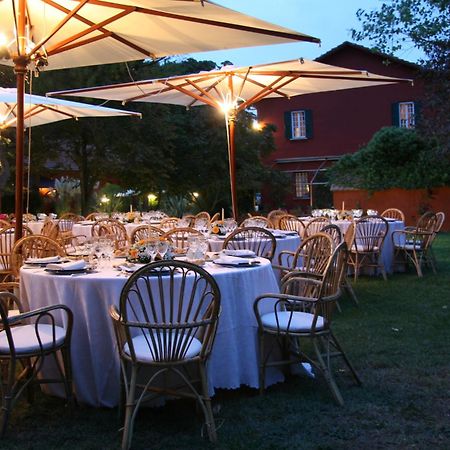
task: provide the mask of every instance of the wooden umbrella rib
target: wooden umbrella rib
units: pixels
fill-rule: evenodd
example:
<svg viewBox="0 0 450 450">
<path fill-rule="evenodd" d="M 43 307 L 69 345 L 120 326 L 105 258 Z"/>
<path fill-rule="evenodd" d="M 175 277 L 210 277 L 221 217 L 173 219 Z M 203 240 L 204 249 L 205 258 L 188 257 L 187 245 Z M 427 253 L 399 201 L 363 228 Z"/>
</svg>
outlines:
<svg viewBox="0 0 450 450">
<path fill-rule="evenodd" d="M 264 84 L 256 80 L 255 80 L 251 77 L 247 77 L 246 80 L 250 83 L 255 85 L 261 88 L 265 88 L 267 85 Z M 272 88 L 272 91 L 283 97 L 287 98 L 290 97 L 286 94 L 280 91 L 278 91 L 279 87 L 275 88 Z M 235 73 L 235 76 L 243 79 L 244 77 L 243 75 L 239 73 Z"/>
<path fill-rule="evenodd" d="M 220 97 L 220 93 L 217 89 L 217 85 L 223 81 L 225 77 L 225 75 L 218 79 L 212 84 L 205 89 L 208 93 L 212 90 L 214 90 L 216 93 L 218 97 Z M 197 100 L 193 100 L 192 102 L 187 105 L 189 107 L 193 106 Z"/>
<path fill-rule="evenodd" d="M 124 11 L 103 21 L 88 28 L 64 40 L 59 42 L 48 48 L 47 47 L 47 52 L 51 54 L 53 49 L 66 48 L 67 45 L 95 31 L 99 30 L 105 26 L 128 15 L 133 12 L 134 8 L 130 8 L 128 11 Z M 109 31 L 103 33 L 109 37 L 113 34 Z"/>
<path fill-rule="evenodd" d="M 115 33 L 110 31 L 103 28 L 100 28 L 97 30 L 105 34 L 105 37 L 110 37 L 137 51 L 147 57 L 155 58 L 157 56 L 153 53 L 139 46 L 120 36 Z M 41 0 L 49 5 L 69 15 L 70 10 L 56 3 L 52 0 Z M 78 14 L 73 14 L 72 18 L 76 19 L 91 27 L 95 26 L 95 23 Z M 70 48 L 76 48 L 87 43 L 94 42 L 90 39 L 76 45 L 65 47 L 65 49 Z M 53 49 L 51 54 L 59 53 L 58 49 Z M 125 6 L 120 9 L 125 9 L 130 8 L 129 6 L 125 7 Z"/>
<path fill-rule="evenodd" d="M 42 39 L 35 46 L 31 51 L 30 56 L 37 52 L 42 47 L 59 31 L 63 28 L 66 23 L 74 16 L 78 13 L 77 12 L 90 0 L 82 0 L 72 11 L 66 10 L 66 14 L 62 20 L 55 26 L 51 32 L 47 34 L 47 36 Z M 45 2 L 47 0 L 42 0 Z"/>
<path fill-rule="evenodd" d="M 50 56 L 56 55 L 56 54 L 71 50 L 72 49 L 77 48 L 84 45 L 90 44 L 97 41 L 103 40 L 110 36 L 110 35 L 106 33 L 102 33 L 101 35 L 95 36 L 78 42 L 70 45 L 67 45 L 63 47 L 56 48 L 51 51 L 46 52 Z"/>
<path fill-rule="evenodd" d="M 194 82 L 188 79 L 185 80 L 190 84 L 188 85 L 190 85 L 199 91 L 200 93 L 199 97 L 200 97 L 203 99 L 207 98 L 211 100 L 212 102 L 217 103 L 217 101 L 209 92 L 209 90 L 203 88 Z M 203 101 L 204 103 L 206 102 L 204 101 Z M 211 85 L 211 87 L 210 90 L 212 87 Z"/>
<path fill-rule="evenodd" d="M 155 16 L 164 17 L 172 19 L 209 25 L 222 28 L 226 28 L 249 32 L 283 38 L 298 41 L 305 41 L 309 42 L 320 43 L 320 39 L 315 38 L 311 36 L 281 31 L 273 30 L 250 26 L 218 21 L 210 19 L 206 19 L 201 17 L 195 17 L 166 12 L 158 10 L 139 7 L 136 7 L 136 12 Z M 101 0 L 90 0 L 90 4 L 109 7 L 111 8 L 122 9 L 128 6 Z"/>
<path fill-rule="evenodd" d="M 215 108 L 217 108 L 220 106 L 215 101 L 213 102 L 206 98 L 202 97 L 194 92 L 190 92 L 190 91 L 178 85 L 174 85 L 169 83 L 166 83 L 168 86 L 193 98 L 196 99 L 201 102 L 209 105 Z"/>
<path fill-rule="evenodd" d="M 283 74 L 271 83 L 266 86 L 259 92 L 247 100 L 239 106 L 239 111 L 243 110 L 254 103 L 258 100 L 267 96 L 270 92 L 274 91 L 274 86 L 279 82 L 286 78 Z M 293 81 L 292 79 L 288 79 L 275 89 L 279 89 Z"/>
</svg>

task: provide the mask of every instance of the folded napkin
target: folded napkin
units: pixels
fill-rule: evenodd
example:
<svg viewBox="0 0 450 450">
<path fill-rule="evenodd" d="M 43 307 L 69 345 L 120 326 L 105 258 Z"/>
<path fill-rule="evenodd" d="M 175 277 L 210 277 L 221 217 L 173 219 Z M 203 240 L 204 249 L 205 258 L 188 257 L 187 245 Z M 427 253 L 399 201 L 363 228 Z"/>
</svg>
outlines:
<svg viewBox="0 0 450 450">
<path fill-rule="evenodd" d="M 86 267 L 86 262 L 83 260 L 77 260 L 59 264 L 48 264 L 46 269 L 63 271 L 78 270 L 85 269 Z"/>
<path fill-rule="evenodd" d="M 222 253 L 228 256 L 233 256 L 242 258 L 243 257 L 255 257 L 256 255 L 254 251 L 246 249 L 224 249 Z"/>
<path fill-rule="evenodd" d="M 228 265 L 238 266 L 243 265 L 251 265 L 260 262 L 253 259 L 238 257 L 230 256 L 226 255 L 222 255 L 221 257 L 213 261 L 217 264 Z"/>
<path fill-rule="evenodd" d="M 51 257 L 35 258 L 30 258 L 25 261 L 25 263 L 33 264 L 37 264 L 54 263 L 60 261 L 60 256 L 49 256 Z"/>
<path fill-rule="evenodd" d="M 140 264 L 127 263 L 117 266 L 118 269 L 125 272 L 129 272 L 131 273 L 136 271 L 144 266 L 146 264 Z"/>
</svg>

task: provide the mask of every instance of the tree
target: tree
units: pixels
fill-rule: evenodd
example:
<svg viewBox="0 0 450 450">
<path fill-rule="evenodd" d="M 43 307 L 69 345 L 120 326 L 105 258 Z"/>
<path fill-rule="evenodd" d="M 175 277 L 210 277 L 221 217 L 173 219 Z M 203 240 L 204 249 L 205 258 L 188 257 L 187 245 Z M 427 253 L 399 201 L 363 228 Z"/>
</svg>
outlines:
<svg viewBox="0 0 450 450">
<path fill-rule="evenodd" d="M 352 37 L 358 41 L 368 38 L 374 41 L 378 50 L 392 54 L 400 50 L 413 46 L 423 51 L 424 57 L 419 61 L 425 70 L 422 72 L 425 79 L 426 91 L 424 101 L 424 119 L 422 123 L 422 130 L 429 136 L 437 140 L 440 145 L 440 153 L 436 156 L 443 160 L 450 160 L 450 103 L 448 99 L 450 95 L 450 0 L 392 0 L 382 4 L 380 9 L 367 12 L 362 9 L 357 10 L 357 16 L 362 26 L 361 30 L 352 30 Z"/>
<path fill-rule="evenodd" d="M 332 183 L 336 185 L 372 191 L 383 190 L 391 188 L 402 188 L 406 189 L 427 188 L 450 184 L 450 164 L 442 165 L 436 165 L 436 153 L 438 149 L 437 145 L 414 130 L 395 127 L 385 127 L 378 131 L 367 145 L 354 154 L 345 155 L 328 171 Z"/>
</svg>

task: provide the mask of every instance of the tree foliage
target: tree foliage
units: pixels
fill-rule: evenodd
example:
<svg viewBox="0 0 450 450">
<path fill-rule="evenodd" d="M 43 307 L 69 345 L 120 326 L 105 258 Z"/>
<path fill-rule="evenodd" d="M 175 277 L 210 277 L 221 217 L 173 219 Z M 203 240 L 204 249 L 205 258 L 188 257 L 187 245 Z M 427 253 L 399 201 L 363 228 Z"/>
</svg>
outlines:
<svg viewBox="0 0 450 450">
<path fill-rule="evenodd" d="M 400 50 L 407 49 L 412 46 L 422 51 L 424 56 L 420 63 L 425 69 L 422 73 L 425 80 L 424 114 L 421 126 L 423 132 L 431 138 L 436 140 L 440 146 L 440 156 L 450 160 L 450 103 L 448 99 L 450 95 L 450 0 L 393 0 L 383 3 L 379 9 L 370 11 L 358 10 L 357 15 L 361 23 L 361 30 L 352 30 L 352 37 L 357 41 L 369 38 L 374 41 L 376 48 L 381 51 L 392 54 Z"/>
<path fill-rule="evenodd" d="M 348 154 L 343 157 L 330 169 L 329 174 L 331 182 L 336 185 L 373 191 L 394 188 L 403 188 L 407 189 L 426 188 L 450 184 L 450 164 L 444 159 L 440 158 L 437 145 L 413 130 L 394 127 L 385 127 L 376 133 L 367 145 L 354 154 Z"/>
</svg>

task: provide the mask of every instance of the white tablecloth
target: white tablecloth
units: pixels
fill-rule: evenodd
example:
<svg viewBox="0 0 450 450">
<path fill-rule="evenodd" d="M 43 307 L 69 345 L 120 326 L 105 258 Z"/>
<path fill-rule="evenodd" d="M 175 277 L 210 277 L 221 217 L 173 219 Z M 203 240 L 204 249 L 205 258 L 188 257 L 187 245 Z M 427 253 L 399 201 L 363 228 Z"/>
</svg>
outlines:
<svg viewBox="0 0 450 450">
<path fill-rule="evenodd" d="M 22 299 L 33 309 L 50 304 L 65 304 L 74 312 L 74 325 L 72 341 L 72 356 L 73 376 L 76 395 L 79 401 L 90 405 L 111 407 L 117 405 L 119 397 L 119 359 L 111 320 L 107 309 L 112 304 L 118 305 L 120 292 L 127 279 L 113 269 L 104 269 L 100 272 L 82 275 L 70 276 L 52 275 L 41 269 L 23 269 L 21 271 L 21 289 Z M 258 388 L 258 355 L 257 326 L 253 311 L 253 301 L 260 294 L 270 292 L 278 292 L 278 285 L 269 261 L 262 259 L 260 266 L 248 268 L 225 268 L 208 262 L 205 267 L 215 278 L 220 288 L 222 299 L 222 310 L 215 342 L 208 366 L 208 377 L 211 393 L 217 388 L 237 388 L 242 385 Z M 274 370 L 267 373 L 267 383 L 272 384 L 283 379 L 281 372 Z"/>
<path fill-rule="evenodd" d="M 381 253 L 381 257 L 385 267 L 386 273 L 393 273 L 393 264 L 394 250 L 392 242 L 392 232 L 405 229 L 405 225 L 403 221 L 390 221 L 389 219 L 388 224 L 389 226 L 387 234 L 384 241 L 383 246 Z M 340 229 L 343 235 L 344 235 L 347 230 L 352 222 L 349 220 L 332 220 L 331 223 L 337 225 Z M 308 222 L 308 219 L 304 217 L 299 218 L 306 223 Z"/>
</svg>

